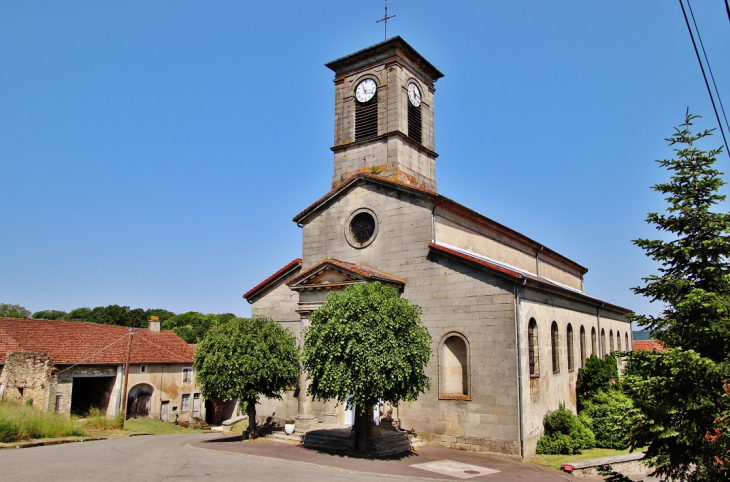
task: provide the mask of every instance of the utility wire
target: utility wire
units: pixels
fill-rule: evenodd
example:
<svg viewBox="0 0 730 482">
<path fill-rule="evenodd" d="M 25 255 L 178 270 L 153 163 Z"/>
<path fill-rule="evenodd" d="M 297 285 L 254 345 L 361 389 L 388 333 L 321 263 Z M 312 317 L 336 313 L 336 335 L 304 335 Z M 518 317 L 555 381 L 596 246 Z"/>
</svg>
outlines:
<svg viewBox="0 0 730 482">
<path fill-rule="evenodd" d="M 694 37 L 686 12 L 683 2 L 679 0 L 680 5 L 684 16 L 697 58 L 700 65 L 703 76 L 710 98 L 721 132 L 725 145 L 727 154 L 730 158 L 730 150 L 728 150 L 728 146 L 724 131 L 715 103 L 705 71 Z"/>
<path fill-rule="evenodd" d="M 90 359 L 109 348 L 115 344 L 127 338 L 130 335 L 126 334 L 121 337 L 103 348 L 89 356 L 74 364 L 64 369 L 59 371 L 56 375 L 64 372 Z"/>
<path fill-rule="evenodd" d="M 726 127 L 730 128 L 730 124 L 728 123 L 726 115 L 719 91 L 717 87 L 707 54 L 702 41 L 699 29 L 696 22 L 691 5 L 690 0 L 687 0 L 687 5 L 689 9 L 701 48 L 709 71 L 718 101 L 721 110 L 724 118 Z M 726 141 L 726 150 L 728 147 Z M 717 122 L 720 122 L 719 117 Z"/>
</svg>

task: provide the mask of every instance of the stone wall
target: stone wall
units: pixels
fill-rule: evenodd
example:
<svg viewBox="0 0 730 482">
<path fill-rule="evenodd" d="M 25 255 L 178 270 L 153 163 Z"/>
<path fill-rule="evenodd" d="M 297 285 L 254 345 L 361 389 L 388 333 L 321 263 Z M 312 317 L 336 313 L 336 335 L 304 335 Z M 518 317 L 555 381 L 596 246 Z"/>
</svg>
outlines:
<svg viewBox="0 0 730 482">
<path fill-rule="evenodd" d="M 47 355 L 38 353 L 22 352 L 8 352 L 6 358 L 6 363 L 0 375 L 0 384 L 3 388 L 2 393 L 2 399 L 25 403 L 30 403 L 35 407 L 44 411 L 53 406 L 57 381 L 56 376 L 57 369 L 53 365 Z"/>
</svg>

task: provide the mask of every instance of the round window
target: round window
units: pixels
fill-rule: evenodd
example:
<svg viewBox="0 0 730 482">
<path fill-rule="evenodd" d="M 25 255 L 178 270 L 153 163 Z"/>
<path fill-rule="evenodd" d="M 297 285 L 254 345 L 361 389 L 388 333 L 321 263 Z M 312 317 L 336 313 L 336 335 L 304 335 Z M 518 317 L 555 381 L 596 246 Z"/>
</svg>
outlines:
<svg viewBox="0 0 730 482">
<path fill-rule="evenodd" d="M 362 248 L 367 246 L 373 241 L 377 234 L 378 226 L 376 218 L 373 212 L 368 209 L 359 209 L 350 215 L 346 228 L 346 236 L 348 243 L 357 248 Z"/>
</svg>

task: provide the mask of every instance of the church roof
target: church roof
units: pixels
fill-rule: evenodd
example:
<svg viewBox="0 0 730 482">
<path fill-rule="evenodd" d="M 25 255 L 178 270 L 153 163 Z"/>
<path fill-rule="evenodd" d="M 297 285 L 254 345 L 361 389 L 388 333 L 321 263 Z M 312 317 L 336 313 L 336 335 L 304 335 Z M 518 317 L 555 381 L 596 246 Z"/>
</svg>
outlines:
<svg viewBox="0 0 730 482">
<path fill-rule="evenodd" d="M 0 364 L 4 364 L 8 353 L 21 351 L 47 354 L 54 364 L 125 364 L 130 330 L 126 327 L 83 322 L 10 318 L 0 318 Z M 135 329 L 130 350 L 130 363 L 136 364 L 165 363 L 193 363 L 194 349 L 171 331 L 165 330 L 155 333 L 145 329 Z"/>
<path fill-rule="evenodd" d="M 651 351 L 659 353 L 667 351 L 667 348 L 658 341 L 654 340 L 641 340 L 633 342 L 633 350 L 637 352 L 640 351 Z"/>
<path fill-rule="evenodd" d="M 324 260 L 316 264 L 298 275 L 287 282 L 287 285 L 293 288 L 301 286 L 308 280 L 313 278 L 318 274 L 332 268 L 339 269 L 338 271 L 355 275 L 354 278 L 321 282 L 314 282 L 313 287 L 333 286 L 333 282 L 344 285 L 364 281 L 380 281 L 392 284 L 405 285 L 407 280 L 399 278 L 379 270 L 366 266 L 330 258 L 325 258 Z"/>
<path fill-rule="evenodd" d="M 279 280 L 300 267 L 302 262 L 302 258 L 297 258 L 280 269 L 243 295 L 243 299 L 248 299 L 254 297 L 265 289 L 272 283 Z"/>
<path fill-rule="evenodd" d="M 600 307 L 605 307 L 624 314 L 632 312 L 630 310 L 585 294 L 578 290 L 551 280 L 499 262 L 478 254 L 467 251 L 451 246 L 431 242 L 428 247 L 434 252 L 486 269 L 499 276 L 518 283 L 560 292 L 560 293 Z"/>
<path fill-rule="evenodd" d="M 450 210 L 467 219 L 486 225 L 491 229 L 532 248 L 541 251 L 541 255 L 552 257 L 569 266 L 583 274 L 587 273 L 587 268 L 520 233 L 481 214 L 449 198 L 429 190 L 366 172 L 360 171 L 338 185 L 294 217 L 293 221 L 300 225 L 304 223 L 310 216 L 326 206 L 330 202 L 337 198 L 351 187 L 359 183 L 369 182 L 389 186 L 414 195 L 432 200 L 433 203 L 441 208 Z"/>
</svg>

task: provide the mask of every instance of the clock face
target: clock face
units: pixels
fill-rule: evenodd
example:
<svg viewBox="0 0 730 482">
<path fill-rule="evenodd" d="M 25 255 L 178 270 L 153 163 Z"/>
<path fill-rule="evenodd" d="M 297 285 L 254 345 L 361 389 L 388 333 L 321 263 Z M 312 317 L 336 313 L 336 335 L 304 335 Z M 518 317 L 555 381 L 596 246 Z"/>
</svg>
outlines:
<svg viewBox="0 0 730 482">
<path fill-rule="evenodd" d="M 419 107 L 421 104 L 421 95 L 420 91 L 418 87 L 414 82 L 410 82 L 407 88 L 409 101 L 416 107 Z"/>
<path fill-rule="evenodd" d="M 366 79 L 359 83 L 356 89 L 356 97 L 359 102 L 363 103 L 369 101 L 375 94 L 377 86 L 374 80 L 370 79 Z"/>
</svg>

